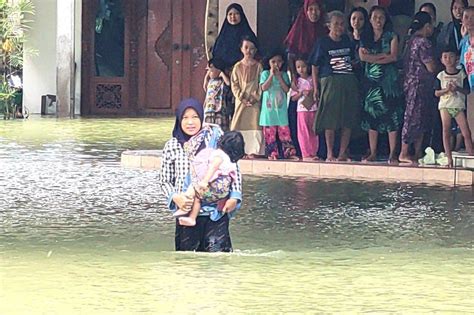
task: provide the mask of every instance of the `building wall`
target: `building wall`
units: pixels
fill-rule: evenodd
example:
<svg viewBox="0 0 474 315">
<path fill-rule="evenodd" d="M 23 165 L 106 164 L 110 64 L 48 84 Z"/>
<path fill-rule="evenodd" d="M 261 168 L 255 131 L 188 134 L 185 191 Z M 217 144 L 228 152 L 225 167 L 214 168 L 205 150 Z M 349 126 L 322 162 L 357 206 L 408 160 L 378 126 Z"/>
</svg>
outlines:
<svg viewBox="0 0 474 315">
<path fill-rule="evenodd" d="M 57 12 L 57 0 L 33 0 L 36 12 L 32 18 L 33 22 L 29 31 L 27 43 L 25 45 L 25 49 L 34 49 L 37 53 L 34 55 L 26 55 L 25 58 L 23 75 L 24 87 L 23 104 L 29 109 L 31 114 L 37 114 L 41 113 L 41 95 L 50 94 L 56 95 L 56 60 Z M 75 109 L 76 114 L 79 114 L 80 108 L 80 91 L 81 47 L 81 1 L 76 1 L 75 54 L 75 58 L 77 67 L 76 76 Z"/>
<path fill-rule="evenodd" d="M 32 0 L 35 6 L 36 12 L 32 18 L 33 22 L 29 31 L 28 38 L 25 46 L 26 50 L 33 49 L 37 52 L 35 55 L 26 55 L 24 62 L 24 70 L 23 74 L 24 86 L 23 104 L 30 110 L 30 113 L 41 113 L 41 95 L 48 94 L 56 95 L 56 15 L 57 11 L 56 6 L 56 0 Z"/>
</svg>

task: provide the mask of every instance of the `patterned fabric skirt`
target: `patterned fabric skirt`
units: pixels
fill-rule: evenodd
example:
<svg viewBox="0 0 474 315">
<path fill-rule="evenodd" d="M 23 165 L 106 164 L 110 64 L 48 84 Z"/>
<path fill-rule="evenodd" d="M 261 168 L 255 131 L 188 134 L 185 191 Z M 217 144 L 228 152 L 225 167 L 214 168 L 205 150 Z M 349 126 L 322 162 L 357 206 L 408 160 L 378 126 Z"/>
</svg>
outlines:
<svg viewBox="0 0 474 315">
<path fill-rule="evenodd" d="M 347 128 L 351 129 L 356 127 L 359 123 L 360 112 L 359 93 L 359 85 L 355 75 L 350 74 L 348 75 L 332 75 L 321 79 L 320 98 L 320 102 L 316 117 L 314 128 L 317 133 L 321 132 L 327 129 L 336 130 L 343 128 Z"/>
<path fill-rule="evenodd" d="M 433 94 L 433 89 L 430 81 L 426 83 L 418 82 L 412 82 L 409 84 L 405 84 L 406 106 L 404 117 L 404 122 L 402 130 L 402 142 L 406 144 L 412 144 L 421 136 L 425 133 L 431 131 L 433 116 L 437 111 L 436 99 Z"/>
</svg>

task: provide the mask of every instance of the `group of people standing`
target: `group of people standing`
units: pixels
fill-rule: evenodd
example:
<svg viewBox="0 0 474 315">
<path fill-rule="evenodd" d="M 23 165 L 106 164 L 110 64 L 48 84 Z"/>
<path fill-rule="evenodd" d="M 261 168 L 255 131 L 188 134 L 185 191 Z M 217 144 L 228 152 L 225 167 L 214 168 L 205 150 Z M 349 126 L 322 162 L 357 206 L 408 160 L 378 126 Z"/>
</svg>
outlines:
<svg viewBox="0 0 474 315">
<path fill-rule="evenodd" d="M 461 15 L 468 5 L 466 0 L 453 0 L 451 5 L 452 21 L 444 27 L 436 24 L 436 7 L 431 3 L 425 3 L 413 18 L 407 34 L 397 34 L 387 9 L 389 1 L 375 1 L 367 13 L 367 2 L 353 1 L 344 7 L 346 14 L 340 11 L 325 12 L 326 2 L 321 0 L 305 0 L 283 44 L 287 50 L 267 52 L 263 58 L 259 57 L 257 38 L 249 25 L 242 8 L 239 4 L 232 4 L 227 8 L 225 20 L 213 50 L 213 57 L 209 62 L 210 69 L 218 65 L 223 83 L 219 91 L 206 82 L 204 87 L 207 92 L 205 115 L 215 115 L 215 108 L 225 108 L 230 125 L 220 124 L 225 129 L 240 130 L 245 137 L 247 158 L 264 155 L 271 160 L 282 158 L 313 160 L 324 158 L 328 161 L 349 161 L 355 142 L 363 148 L 362 161 L 369 162 L 377 160 L 380 134 L 388 138 L 388 163 L 414 163 L 421 157 L 426 146 L 431 145 L 438 151 L 442 151 L 441 116 L 437 111 L 438 100 L 434 92 L 436 75 L 446 65 L 441 65 L 441 52 L 449 48 L 459 55 L 460 42 L 463 37 Z M 471 143 L 465 140 L 465 148 L 470 151 Z M 469 135 L 458 128 L 464 139 Z M 320 140 L 325 145 L 323 150 L 319 149 Z M 226 78 L 230 85 L 226 86 Z"/>
<path fill-rule="evenodd" d="M 214 251 L 232 251 L 229 229 L 229 220 L 240 206 L 242 199 L 242 177 L 236 162 L 243 157 L 250 159 L 265 154 L 271 161 L 279 158 L 317 160 L 320 140 L 325 140 L 327 161 L 346 161 L 350 159 L 351 136 L 366 130 L 368 147 L 363 161 L 369 162 L 377 159 L 379 134 L 387 134 L 389 145 L 388 163 L 414 163 L 421 155 L 425 136 L 434 137 L 436 117 L 441 121 L 442 141 L 451 166 L 451 123 L 455 121 L 464 139 L 466 150 L 473 155 L 471 136 L 465 113 L 466 97 L 474 84 L 474 31 L 474 7 L 469 7 L 466 0 L 452 0 L 451 8 L 453 19 L 446 27 L 435 27 L 436 6 L 426 2 L 414 16 L 406 36 L 401 36 L 393 31 L 390 16 L 384 6 L 375 5 L 368 11 L 356 5 L 346 14 L 337 10 L 325 14 L 323 0 L 305 0 L 284 42 L 287 49 L 283 52 L 277 50 L 267 54 L 263 60 L 259 57 L 257 38 L 249 25 L 240 4 L 232 4 L 227 8 L 225 21 L 215 44 L 204 82 L 206 97 L 204 105 L 193 99 L 183 100 L 177 109 L 173 136 L 164 147 L 159 181 L 168 207 L 176 216 L 175 250 Z M 199 177 L 197 171 L 199 159 L 205 166 Z M 401 150 L 397 152 L 400 138 Z"/>
</svg>

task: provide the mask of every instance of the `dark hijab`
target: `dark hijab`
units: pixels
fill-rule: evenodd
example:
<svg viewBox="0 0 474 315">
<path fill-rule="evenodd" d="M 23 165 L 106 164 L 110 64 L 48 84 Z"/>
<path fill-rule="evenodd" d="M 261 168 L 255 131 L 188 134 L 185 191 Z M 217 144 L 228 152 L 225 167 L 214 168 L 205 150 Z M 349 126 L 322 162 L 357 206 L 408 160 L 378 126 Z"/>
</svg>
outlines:
<svg viewBox="0 0 474 315">
<path fill-rule="evenodd" d="M 240 44 L 243 37 L 247 36 L 253 43 L 257 43 L 257 38 L 255 34 L 252 30 L 244 13 L 242 6 L 236 3 L 233 3 L 228 6 L 226 10 L 226 16 L 223 25 L 214 45 L 212 53 L 213 57 L 223 60 L 226 68 L 230 68 L 238 61 L 243 58 L 240 49 Z M 228 14 L 231 9 L 235 9 L 240 13 L 241 21 L 238 25 L 232 25 L 228 22 L 227 17 Z"/>
<path fill-rule="evenodd" d="M 184 133 L 181 127 L 181 124 L 184 113 L 188 108 L 193 108 L 198 115 L 200 119 L 202 125 L 204 115 L 203 111 L 203 107 L 200 102 L 193 98 L 187 98 L 189 99 L 182 100 L 178 107 L 176 111 L 176 119 L 172 134 L 174 138 L 176 138 L 181 145 L 182 145 L 192 137 Z"/>
</svg>

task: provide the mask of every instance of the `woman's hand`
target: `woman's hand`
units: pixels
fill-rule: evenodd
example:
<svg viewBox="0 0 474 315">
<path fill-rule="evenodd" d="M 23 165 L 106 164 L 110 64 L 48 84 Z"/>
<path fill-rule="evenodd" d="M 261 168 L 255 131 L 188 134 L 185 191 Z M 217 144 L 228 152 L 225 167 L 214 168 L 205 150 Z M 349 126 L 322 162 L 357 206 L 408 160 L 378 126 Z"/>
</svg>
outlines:
<svg viewBox="0 0 474 315">
<path fill-rule="evenodd" d="M 238 203 L 237 199 L 234 199 L 232 198 L 227 200 L 222 210 L 222 213 L 229 213 L 235 210 L 236 207 Z"/>
<path fill-rule="evenodd" d="M 175 194 L 172 199 L 174 200 L 172 201 L 176 204 L 177 208 L 186 211 L 190 211 L 194 200 L 192 199 L 195 199 L 191 196 L 184 194 L 186 193 L 181 193 L 179 194 Z"/>
</svg>

